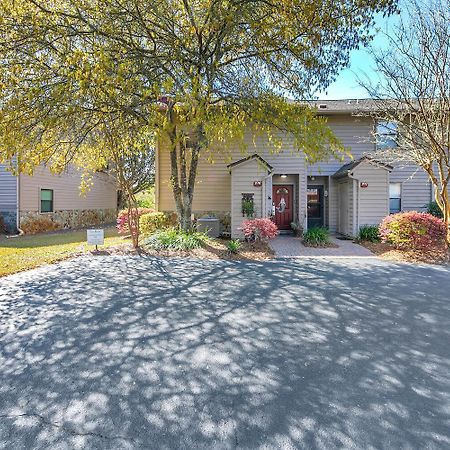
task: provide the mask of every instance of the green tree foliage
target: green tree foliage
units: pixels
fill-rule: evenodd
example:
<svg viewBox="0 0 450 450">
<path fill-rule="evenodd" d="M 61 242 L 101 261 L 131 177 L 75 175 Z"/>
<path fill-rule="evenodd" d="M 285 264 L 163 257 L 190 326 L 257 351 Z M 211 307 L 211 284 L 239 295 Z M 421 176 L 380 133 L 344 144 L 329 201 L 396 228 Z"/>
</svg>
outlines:
<svg viewBox="0 0 450 450">
<path fill-rule="evenodd" d="M 341 155 L 344 150 L 322 119 L 305 102 L 317 89 L 326 87 L 348 62 L 349 51 L 370 40 L 370 30 L 375 12 L 392 13 L 395 9 L 395 0 L 280 0 L 276 2 L 228 0 L 51 0 L 0 0 L 0 56 L 3 68 L 0 74 L 0 150 L 2 160 L 18 155 L 19 169 L 30 173 L 37 164 L 45 163 L 58 173 L 70 161 L 88 169 L 96 169 L 110 158 L 106 136 L 116 129 L 125 130 L 123 142 L 115 148 L 135 148 L 136 135 L 130 136 L 129 129 L 161 141 L 170 153 L 172 186 L 178 215 L 182 229 L 189 229 L 198 162 L 202 153 L 212 161 L 216 152 L 225 151 L 230 142 L 243 142 L 244 128 L 249 125 L 253 133 L 268 136 L 274 152 L 282 150 L 278 131 L 291 134 L 296 148 L 311 162 Z"/>
</svg>

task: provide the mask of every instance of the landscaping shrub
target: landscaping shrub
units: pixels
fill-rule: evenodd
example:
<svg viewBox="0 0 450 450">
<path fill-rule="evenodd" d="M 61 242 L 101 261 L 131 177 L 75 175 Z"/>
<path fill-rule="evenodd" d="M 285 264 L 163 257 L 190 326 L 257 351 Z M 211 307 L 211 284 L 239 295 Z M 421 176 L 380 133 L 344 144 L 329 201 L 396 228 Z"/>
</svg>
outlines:
<svg viewBox="0 0 450 450">
<path fill-rule="evenodd" d="M 442 211 L 438 205 L 437 202 L 433 201 L 434 202 L 431 202 L 426 205 L 427 209 L 427 213 L 428 213 L 434 216 L 442 219 L 443 218 L 443 214 Z"/>
<path fill-rule="evenodd" d="M 227 244 L 227 248 L 230 253 L 237 253 L 241 247 L 241 242 L 238 240 L 230 240 Z"/>
<path fill-rule="evenodd" d="M 144 245 L 156 250 L 166 250 L 187 251 L 201 247 L 208 239 L 207 234 L 194 231 L 190 232 L 187 232 L 174 228 L 158 231 L 144 241 Z"/>
<path fill-rule="evenodd" d="M 303 235 L 303 242 L 306 246 L 317 247 L 326 246 L 331 243 L 330 238 L 330 233 L 328 229 L 323 227 L 313 227 L 306 231 Z"/>
<path fill-rule="evenodd" d="M 144 235 L 149 235 L 160 229 L 164 228 L 168 226 L 168 218 L 164 213 L 160 212 L 154 212 L 152 213 L 144 214 L 140 216 L 139 223 L 140 232 Z"/>
<path fill-rule="evenodd" d="M 443 248 L 446 244 L 446 229 L 444 221 L 430 214 L 413 211 L 390 215 L 384 218 L 379 228 L 380 237 L 383 242 L 392 243 L 397 249 L 427 251 L 433 248 Z"/>
<path fill-rule="evenodd" d="M 130 232 L 128 220 L 128 209 L 124 209 L 120 211 L 119 212 L 117 218 L 117 228 L 120 234 L 129 234 Z M 154 213 L 154 210 L 150 208 L 137 208 L 137 213 L 140 218 L 143 214 L 145 214 Z M 133 214 L 135 214 L 135 210 L 133 210 Z"/>
<path fill-rule="evenodd" d="M 22 231 L 26 234 L 34 234 L 52 231 L 59 230 L 62 226 L 58 223 L 53 221 L 51 217 L 46 215 L 39 215 L 25 220 L 21 222 L 20 227 Z"/>
<path fill-rule="evenodd" d="M 375 242 L 380 242 L 379 226 L 375 225 L 364 225 L 360 227 L 358 235 L 358 240 L 364 241 Z"/>
<path fill-rule="evenodd" d="M 255 219 L 248 219 L 243 221 L 240 228 L 243 232 L 246 239 L 249 240 L 257 240 L 255 241 L 271 239 L 277 236 L 278 232 L 278 229 L 275 223 L 271 220 L 267 218 L 257 218 Z"/>
<path fill-rule="evenodd" d="M 0 234 L 6 234 L 7 232 L 7 228 L 4 219 L 2 215 L 0 215 Z"/>
</svg>

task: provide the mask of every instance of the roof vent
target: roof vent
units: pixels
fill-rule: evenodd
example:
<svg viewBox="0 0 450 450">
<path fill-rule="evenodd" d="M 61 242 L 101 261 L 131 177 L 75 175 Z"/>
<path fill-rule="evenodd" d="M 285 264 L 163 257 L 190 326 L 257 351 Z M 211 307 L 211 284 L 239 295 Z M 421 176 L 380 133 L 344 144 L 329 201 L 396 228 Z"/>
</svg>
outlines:
<svg viewBox="0 0 450 450">
<path fill-rule="evenodd" d="M 327 105 L 325 104 L 319 104 L 318 107 L 320 109 L 326 109 L 327 107 Z"/>
</svg>

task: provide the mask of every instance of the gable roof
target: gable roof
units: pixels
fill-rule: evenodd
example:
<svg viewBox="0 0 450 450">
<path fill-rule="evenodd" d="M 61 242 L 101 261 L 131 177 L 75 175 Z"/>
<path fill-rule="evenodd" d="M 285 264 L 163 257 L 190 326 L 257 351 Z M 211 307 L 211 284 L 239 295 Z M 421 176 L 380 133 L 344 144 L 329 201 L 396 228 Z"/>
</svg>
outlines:
<svg viewBox="0 0 450 450">
<path fill-rule="evenodd" d="M 332 176 L 334 178 L 338 178 L 342 177 L 347 176 L 349 172 L 359 166 L 362 162 L 366 161 L 371 164 L 376 165 L 381 168 L 392 172 L 393 166 L 383 163 L 370 157 L 366 155 L 357 160 L 355 160 L 340 167 Z"/>
<path fill-rule="evenodd" d="M 273 167 L 259 155 L 255 153 L 247 157 L 243 158 L 228 165 L 227 164 L 227 168 L 231 169 L 240 164 L 244 163 L 253 159 L 257 159 L 259 161 L 264 165 L 265 165 L 268 170 L 271 171 L 273 170 Z"/>
</svg>

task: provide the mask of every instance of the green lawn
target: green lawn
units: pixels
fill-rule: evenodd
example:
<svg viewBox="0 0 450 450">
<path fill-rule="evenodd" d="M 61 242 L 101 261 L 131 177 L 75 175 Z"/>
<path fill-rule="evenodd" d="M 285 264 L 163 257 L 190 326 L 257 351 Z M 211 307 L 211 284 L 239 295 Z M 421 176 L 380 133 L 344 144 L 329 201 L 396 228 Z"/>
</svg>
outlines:
<svg viewBox="0 0 450 450">
<path fill-rule="evenodd" d="M 6 275 L 34 268 L 44 264 L 51 263 L 92 250 L 95 247 L 86 245 L 86 230 L 80 230 L 76 231 L 72 231 L 42 234 L 30 236 L 21 236 L 8 239 L 0 237 L 0 276 Z M 105 229 L 105 245 L 99 248 L 99 250 L 106 247 L 128 242 L 119 236 L 115 228 Z"/>
</svg>

